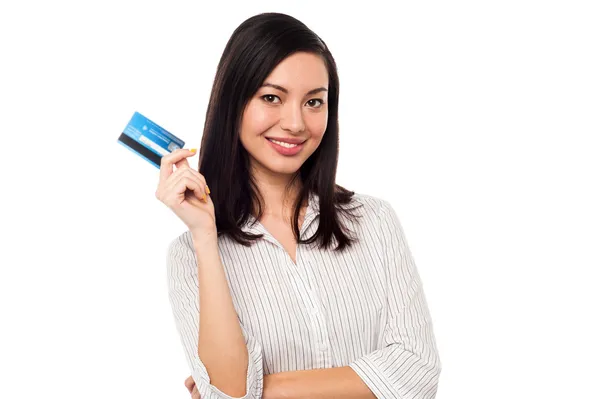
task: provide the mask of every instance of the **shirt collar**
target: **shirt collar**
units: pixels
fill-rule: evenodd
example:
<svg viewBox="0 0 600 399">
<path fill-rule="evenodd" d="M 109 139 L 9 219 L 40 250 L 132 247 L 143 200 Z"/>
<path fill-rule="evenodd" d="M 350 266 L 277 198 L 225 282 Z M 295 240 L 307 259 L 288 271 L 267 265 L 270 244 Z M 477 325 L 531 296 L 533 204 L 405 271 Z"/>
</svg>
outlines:
<svg viewBox="0 0 600 399">
<path fill-rule="evenodd" d="M 320 205 L 319 198 L 317 194 L 309 191 L 308 200 L 308 206 L 304 218 L 302 225 L 303 232 L 308 226 L 320 212 Z M 260 224 L 253 215 L 249 215 L 248 220 L 245 224 L 241 226 L 242 231 L 255 234 L 258 233 L 263 234 L 268 233 L 264 227 Z"/>
</svg>

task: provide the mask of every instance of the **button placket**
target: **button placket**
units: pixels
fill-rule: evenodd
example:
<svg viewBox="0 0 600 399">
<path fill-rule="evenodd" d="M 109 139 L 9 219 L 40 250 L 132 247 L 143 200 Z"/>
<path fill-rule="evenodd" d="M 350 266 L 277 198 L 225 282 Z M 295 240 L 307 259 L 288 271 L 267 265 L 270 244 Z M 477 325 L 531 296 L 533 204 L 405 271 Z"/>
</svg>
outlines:
<svg viewBox="0 0 600 399">
<path fill-rule="evenodd" d="M 306 281 L 303 281 L 309 295 L 312 300 L 311 302 L 312 306 L 308 309 L 310 314 L 314 316 L 318 316 L 320 312 L 319 311 L 320 302 L 318 297 L 315 293 L 315 286 L 311 282 L 311 273 L 308 268 L 311 262 L 307 261 L 301 269 Z"/>
<path fill-rule="evenodd" d="M 326 336 L 326 327 L 322 315 L 319 311 L 318 307 L 318 303 L 309 291 L 308 293 L 311 297 L 313 305 L 308 305 L 308 310 L 310 317 L 309 317 L 312 328 L 313 333 L 319 349 L 323 347 L 323 340 Z"/>
<path fill-rule="evenodd" d="M 309 314 L 313 315 L 318 313 L 318 302 L 315 297 L 306 280 L 302 275 L 302 263 L 301 259 L 300 250 L 297 250 L 297 265 L 300 267 L 291 269 L 294 277 L 297 280 L 302 291 L 301 298 L 305 308 L 308 310 Z"/>
<path fill-rule="evenodd" d="M 309 260 L 310 261 L 306 262 L 306 266 L 304 270 L 305 273 L 310 287 L 313 291 L 317 289 L 318 287 L 316 283 L 313 267 L 313 262 Z"/>
<path fill-rule="evenodd" d="M 319 350 L 324 352 L 329 349 L 329 338 L 327 330 L 327 326 L 326 321 L 323 314 L 319 313 L 316 315 L 316 319 L 320 325 L 317 331 L 317 336 L 318 342 L 317 346 Z"/>
<path fill-rule="evenodd" d="M 309 266 L 302 263 L 300 255 L 300 248 L 298 248 L 297 255 L 297 265 L 299 266 L 294 274 L 301 284 L 306 295 L 306 298 L 303 297 L 304 304 L 310 316 L 310 319 L 315 338 L 317 341 L 317 348 L 322 352 L 326 352 L 329 348 L 328 338 L 325 318 L 319 309 L 320 303 L 318 298 L 315 294 L 314 289 L 309 287 L 310 282 L 305 280 L 302 276 L 303 273 L 310 281 L 311 272 L 307 272 L 305 267 L 301 266 Z M 309 264 L 312 262 L 308 261 L 305 263 Z M 299 272 L 304 269 L 304 273 Z"/>
<path fill-rule="evenodd" d="M 328 334 L 327 323 L 324 315 L 319 308 L 320 303 L 311 292 L 311 296 L 315 305 L 309 312 L 311 316 L 311 320 L 314 327 L 315 338 L 317 342 L 317 349 L 322 352 L 326 352 L 329 348 L 329 339 Z"/>
</svg>

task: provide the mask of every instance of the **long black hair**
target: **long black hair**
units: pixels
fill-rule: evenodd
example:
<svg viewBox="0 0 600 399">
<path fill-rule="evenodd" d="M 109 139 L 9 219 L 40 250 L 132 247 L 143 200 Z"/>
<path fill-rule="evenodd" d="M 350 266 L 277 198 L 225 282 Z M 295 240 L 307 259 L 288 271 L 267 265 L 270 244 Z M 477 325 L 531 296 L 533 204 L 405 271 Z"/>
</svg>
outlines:
<svg viewBox="0 0 600 399">
<path fill-rule="evenodd" d="M 274 68 L 287 57 L 296 52 L 308 52 L 320 56 L 326 65 L 329 80 L 328 95 L 328 123 L 320 145 L 293 176 L 288 188 L 300 177 L 302 184 L 302 189 L 296 201 L 292 226 L 297 243 L 311 243 L 320 238 L 320 247 L 325 248 L 330 245 L 334 236 L 338 244 L 336 250 L 342 250 L 356 240 L 348 235 L 349 231 L 340 223 L 340 211 L 346 216 L 356 218 L 345 205 L 351 203 L 354 193 L 336 184 L 335 180 L 338 160 L 339 140 L 338 108 L 339 82 L 335 61 L 323 40 L 303 23 L 289 15 L 278 13 L 263 13 L 251 17 L 238 26 L 227 43 L 217 68 L 206 115 L 199 159 L 198 171 L 204 176 L 211 191 L 211 198 L 215 206 L 215 212 L 218 235 L 226 234 L 241 244 L 248 246 L 255 240 L 263 236 L 243 232 L 241 227 L 247 223 L 253 210 L 258 209 L 258 220 L 262 215 L 262 198 L 250 171 L 249 155 L 241 143 L 239 136 L 243 112 L 248 102 L 256 93 Z M 317 194 L 319 201 L 319 227 L 313 236 L 305 240 L 300 240 L 298 221 L 301 208 L 311 192 Z"/>
</svg>

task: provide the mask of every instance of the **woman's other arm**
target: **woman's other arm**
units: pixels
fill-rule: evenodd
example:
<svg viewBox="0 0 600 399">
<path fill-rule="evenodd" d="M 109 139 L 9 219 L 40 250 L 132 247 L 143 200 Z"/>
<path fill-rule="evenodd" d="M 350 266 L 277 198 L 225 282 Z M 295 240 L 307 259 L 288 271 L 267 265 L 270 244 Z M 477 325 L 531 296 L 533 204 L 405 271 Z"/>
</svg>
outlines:
<svg viewBox="0 0 600 399">
<path fill-rule="evenodd" d="M 176 239 L 168 249 L 169 294 L 176 324 L 197 389 L 203 399 L 217 398 L 261 398 L 263 385 L 262 349 L 257 340 L 245 331 L 241 325 L 234 307 L 224 269 L 218 250 L 218 243 L 211 238 L 184 234 Z"/>
</svg>

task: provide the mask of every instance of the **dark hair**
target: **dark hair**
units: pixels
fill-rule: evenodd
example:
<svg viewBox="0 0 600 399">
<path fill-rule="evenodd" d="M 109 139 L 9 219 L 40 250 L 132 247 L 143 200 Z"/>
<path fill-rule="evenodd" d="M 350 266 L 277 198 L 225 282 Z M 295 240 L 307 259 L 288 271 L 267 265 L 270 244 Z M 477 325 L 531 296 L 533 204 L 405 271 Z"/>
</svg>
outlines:
<svg viewBox="0 0 600 399">
<path fill-rule="evenodd" d="M 338 109 L 339 83 L 335 62 L 325 43 L 303 23 L 291 16 L 279 13 L 263 13 L 249 18 L 235 30 L 227 43 L 217 68 L 206 116 L 199 158 L 198 170 L 204 176 L 211 191 L 211 198 L 214 203 L 218 235 L 227 234 L 236 241 L 246 246 L 263 235 L 246 234 L 241 228 L 248 221 L 253 209 L 258 209 L 257 221 L 262 215 L 262 200 L 257 186 L 250 173 L 250 162 L 248 153 L 241 143 L 239 133 L 244 109 L 274 68 L 287 57 L 296 52 L 308 52 L 321 56 L 328 71 L 328 124 L 320 145 L 295 174 L 288 187 L 292 187 L 297 178 L 301 179 L 303 188 L 296 201 L 292 227 L 297 242 L 308 243 L 321 239 L 320 248 L 328 248 L 334 236 L 338 243 L 336 250 L 342 250 L 356 240 L 346 235 L 349 231 L 340 224 L 339 212 L 356 217 L 341 205 L 350 203 L 354 193 L 336 184 L 335 179 L 338 159 L 339 139 Z M 298 219 L 303 202 L 307 200 L 310 192 L 316 193 L 319 200 L 319 227 L 315 234 L 307 240 L 299 240 Z"/>
</svg>

